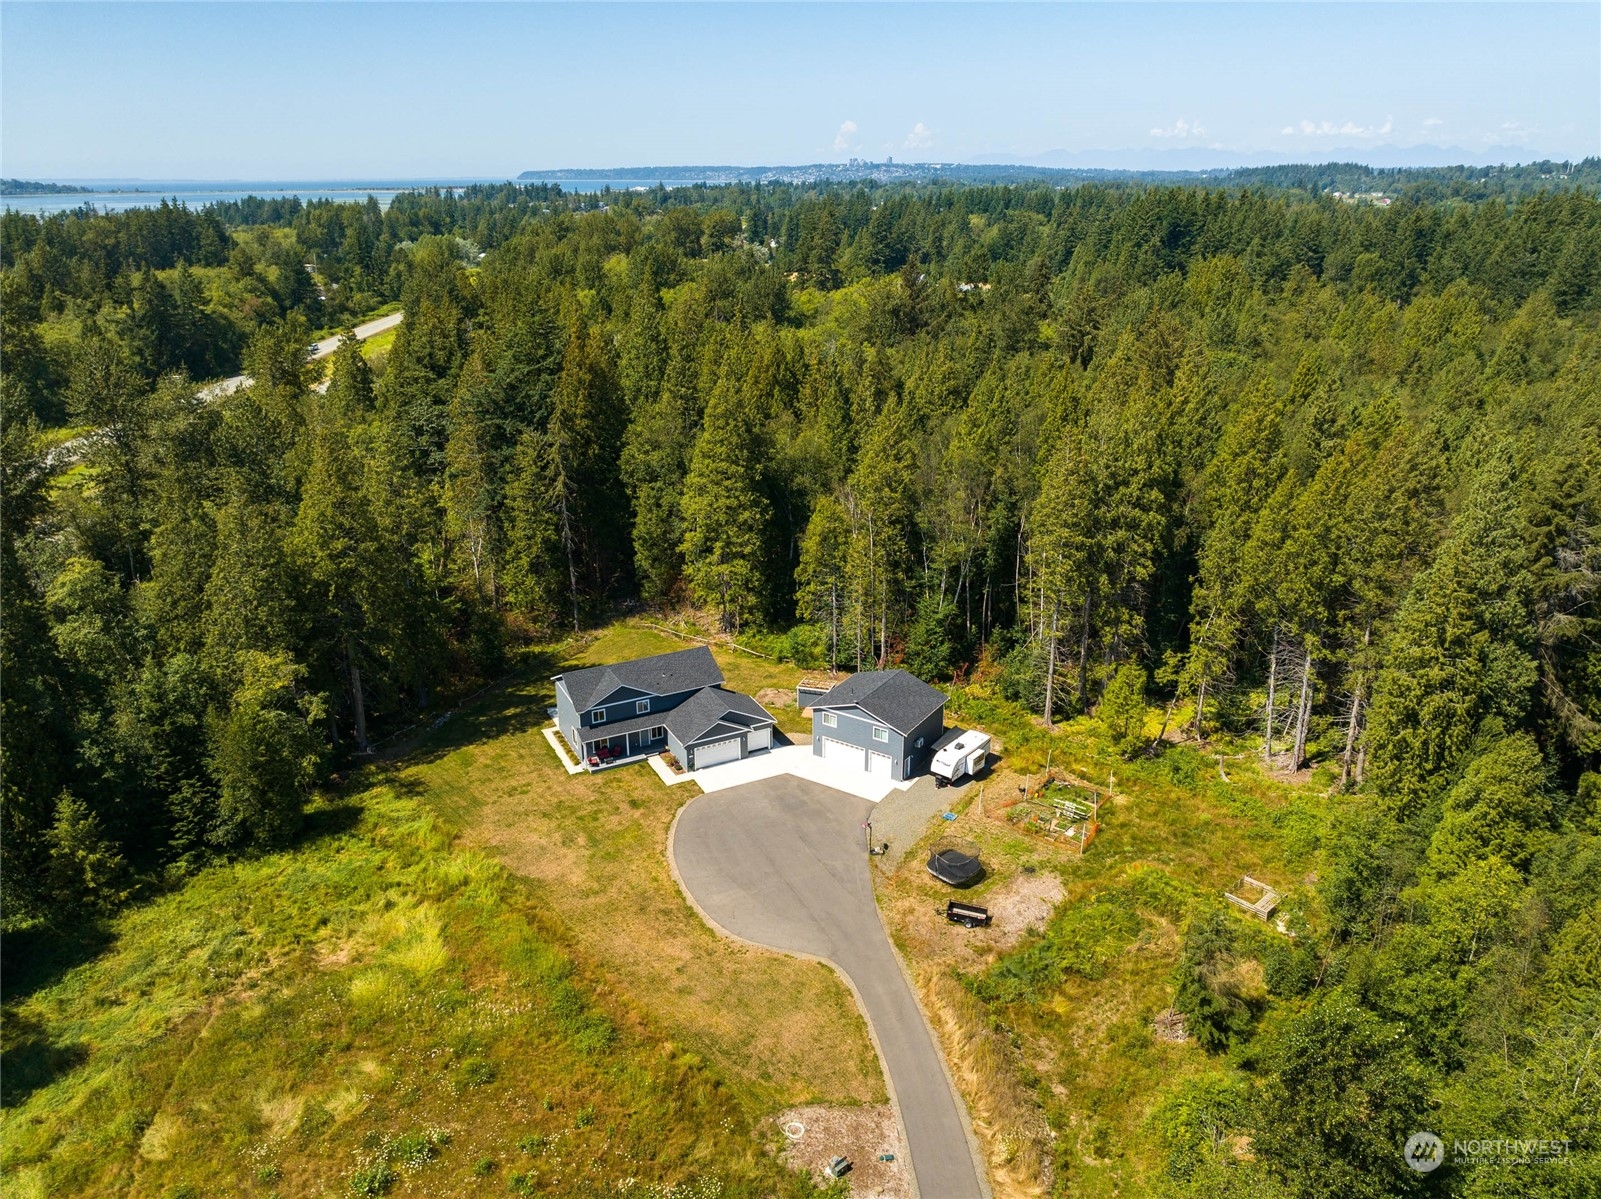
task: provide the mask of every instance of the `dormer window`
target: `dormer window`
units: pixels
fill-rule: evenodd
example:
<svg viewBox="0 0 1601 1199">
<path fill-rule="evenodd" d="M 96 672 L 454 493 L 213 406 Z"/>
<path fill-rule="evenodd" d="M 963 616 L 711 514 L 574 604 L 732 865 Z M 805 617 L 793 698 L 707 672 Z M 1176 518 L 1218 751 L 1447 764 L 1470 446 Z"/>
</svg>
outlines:
<svg viewBox="0 0 1601 1199">
<path fill-rule="evenodd" d="M 641 699 L 636 702 L 636 714 L 647 714 L 650 710 L 650 699 Z"/>
<path fill-rule="evenodd" d="M 591 711 L 591 723 L 597 725 L 606 722 L 607 714 L 605 708 L 599 708 Z"/>
</svg>

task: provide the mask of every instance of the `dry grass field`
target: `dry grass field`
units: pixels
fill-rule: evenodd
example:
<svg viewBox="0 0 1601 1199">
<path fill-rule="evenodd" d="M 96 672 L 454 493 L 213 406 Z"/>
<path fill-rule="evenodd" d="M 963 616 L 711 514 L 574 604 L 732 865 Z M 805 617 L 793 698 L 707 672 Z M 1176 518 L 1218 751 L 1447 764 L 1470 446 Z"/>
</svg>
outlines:
<svg viewBox="0 0 1601 1199">
<path fill-rule="evenodd" d="M 807 1185 L 762 1148 L 780 1110 L 884 1103 L 885 1088 L 865 1027 L 846 989 L 829 968 L 721 940 L 693 913 L 664 858 L 669 825 L 696 786 L 666 787 L 645 764 L 570 777 L 541 736 L 556 670 L 677 649 L 686 643 L 636 621 L 527 657 L 518 673 L 349 780 L 314 811 L 309 837 L 286 852 L 214 867 L 119 916 L 105 941 L 39 977 L 7 978 L 3 1171 L 8 1194 L 247 1195 L 585 1193 L 611 1176 L 677 1182 L 715 1178 L 728 1195 L 802 1193 Z M 1134 766 L 1115 762 L 1090 720 L 1045 731 L 1017 710 L 971 690 L 956 697 L 951 721 L 990 729 L 1003 755 L 992 775 L 950 796 L 955 822 L 937 821 L 894 871 L 873 870 L 880 903 L 970 1108 L 998 1199 L 1045 1194 L 1096 1196 L 1160 1194 L 1163 1157 L 1149 1118 L 1183 1080 L 1224 1068 L 1193 1045 L 1153 1036 L 1153 1021 L 1169 1003 L 1184 919 L 1246 872 L 1280 887 L 1295 912 L 1321 828 L 1342 802 L 1264 775 L 1247 759 L 1180 747 Z M 1018 787 L 1049 763 L 1100 783 L 1117 774 L 1100 835 L 1083 857 L 1017 822 Z M 938 915 L 950 893 L 923 870 L 928 846 L 950 834 L 977 843 L 989 874 L 964 897 L 996 909 L 997 928 L 965 930 Z M 760 694 L 793 734 L 808 727 L 789 697 L 802 670 L 719 646 L 713 649 L 732 687 Z M 1278 935 L 1240 918 L 1247 940 Z"/>
<path fill-rule="evenodd" d="M 540 905 L 558 919 L 569 942 L 606 977 L 617 995 L 682 1046 L 748 1086 L 747 1095 L 765 1110 L 805 1103 L 878 1102 L 885 1093 L 876 1057 L 850 994 L 828 967 L 732 944 L 713 933 L 688 906 L 668 869 L 664 847 L 674 814 L 697 790 L 692 783 L 668 789 L 643 762 L 594 775 L 567 775 L 539 731 L 554 695 L 547 676 L 561 666 L 531 666 L 521 681 L 440 729 L 436 748 L 426 744 L 397 766 L 396 781 L 457 830 L 464 843 L 480 848 L 528 881 Z M 593 640 L 566 666 L 608 662 L 681 648 L 687 644 L 644 627 L 617 624 Z M 792 687 L 799 671 L 719 647 L 714 652 L 731 686 L 752 693 L 765 687 Z"/>
</svg>

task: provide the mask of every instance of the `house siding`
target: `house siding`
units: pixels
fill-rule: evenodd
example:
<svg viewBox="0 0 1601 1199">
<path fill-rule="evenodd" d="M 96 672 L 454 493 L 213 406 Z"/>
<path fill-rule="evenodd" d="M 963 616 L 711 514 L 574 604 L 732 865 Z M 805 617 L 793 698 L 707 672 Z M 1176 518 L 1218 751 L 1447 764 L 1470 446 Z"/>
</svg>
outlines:
<svg viewBox="0 0 1601 1199">
<path fill-rule="evenodd" d="M 556 687 L 557 707 L 558 711 L 557 720 L 558 729 L 575 753 L 582 754 L 582 746 L 578 737 L 579 720 L 578 714 L 564 683 L 558 680 Z"/>
<path fill-rule="evenodd" d="M 900 765 L 904 772 L 899 778 L 911 778 L 926 772 L 930 767 L 936 744 L 944 731 L 944 710 L 943 706 L 923 720 L 906 739 Z M 920 738 L 923 743 L 920 749 L 917 743 Z"/>
<path fill-rule="evenodd" d="M 943 731 L 944 711 L 942 707 L 926 717 L 908 737 L 857 708 L 829 709 L 839 720 L 833 729 L 823 725 L 823 710 L 813 711 L 813 756 L 823 757 L 823 739 L 827 738 L 891 756 L 891 777 L 900 782 L 926 772 L 931 761 L 935 743 Z M 887 728 L 890 735 L 887 742 L 874 741 L 871 730 L 876 726 Z M 916 743 L 920 737 L 924 743 L 920 749 Z"/>
<path fill-rule="evenodd" d="M 649 701 L 649 714 L 665 713 L 677 707 L 698 690 L 699 688 L 663 696 L 653 696 L 629 690 L 625 698 L 612 700 L 608 703 L 595 705 L 581 714 L 576 714 L 576 727 L 581 731 L 580 735 L 597 736 L 606 736 L 606 725 L 634 718 L 645 713 L 636 712 L 636 702 L 642 700 Z M 599 724 L 594 723 L 594 712 L 604 710 L 607 715 L 606 721 Z M 613 695 L 623 694 L 615 691 Z"/>
<path fill-rule="evenodd" d="M 823 738 L 839 741 L 870 751 L 888 755 L 891 759 L 891 777 L 900 780 L 903 760 L 905 756 L 905 739 L 897 730 L 871 717 L 858 708 L 829 709 L 838 719 L 838 724 L 832 728 L 823 725 L 823 711 L 813 711 L 813 756 L 823 756 Z M 871 733 L 875 726 L 888 729 L 888 742 L 875 740 Z"/>
<path fill-rule="evenodd" d="M 729 738 L 713 738 L 708 741 L 695 743 L 687 747 L 669 732 L 668 739 L 668 748 L 680 765 L 686 770 L 694 771 L 699 766 L 693 763 L 693 754 L 696 747 L 703 744 L 713 744 Z M 740 733 L 740 760 L 749 757 L 748 734 Z"/>
</svg>

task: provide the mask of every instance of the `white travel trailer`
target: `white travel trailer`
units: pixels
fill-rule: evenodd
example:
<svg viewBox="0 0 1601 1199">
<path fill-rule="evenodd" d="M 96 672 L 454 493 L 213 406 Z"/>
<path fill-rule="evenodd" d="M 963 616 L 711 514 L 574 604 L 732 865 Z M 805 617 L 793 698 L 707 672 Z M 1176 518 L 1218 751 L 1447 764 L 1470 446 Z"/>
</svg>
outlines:
<svg viewBox="0 0 1601 1199">
<path fill-rule="evenodd" d="M 991 744 L 990 735 L 973 730 L 961 731 L 936 752 L 932 760 L 931 772 L 935 777 L 937 785 L 953 783 L 965 777 L 976 775 L 986 764 Z"/>
</svg>

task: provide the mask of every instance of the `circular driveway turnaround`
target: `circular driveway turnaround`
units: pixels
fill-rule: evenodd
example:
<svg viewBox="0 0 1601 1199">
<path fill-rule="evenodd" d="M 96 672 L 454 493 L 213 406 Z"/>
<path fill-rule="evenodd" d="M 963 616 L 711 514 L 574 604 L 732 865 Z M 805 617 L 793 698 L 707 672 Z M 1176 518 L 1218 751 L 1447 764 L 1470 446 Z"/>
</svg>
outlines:
<svg viewBox="0 0 1601 1199">
<path fill-rule="evenodd" d="M 938 1049 L 886 933 L 873 897 L 863 824 L 874 806 L 868 801 L 798 778 L 780 776 L 697 797 L 679 813 L 668 847 L 676 873 L 695 906 L 715 925 L 735 937 L 779 950 L 827 959 L 848 977 L 872 1029 L 909 1148 L 911 1166 L 921 1199 L 982 1199 L 986 1197 L 961 1110 Z"/>
</svg>

